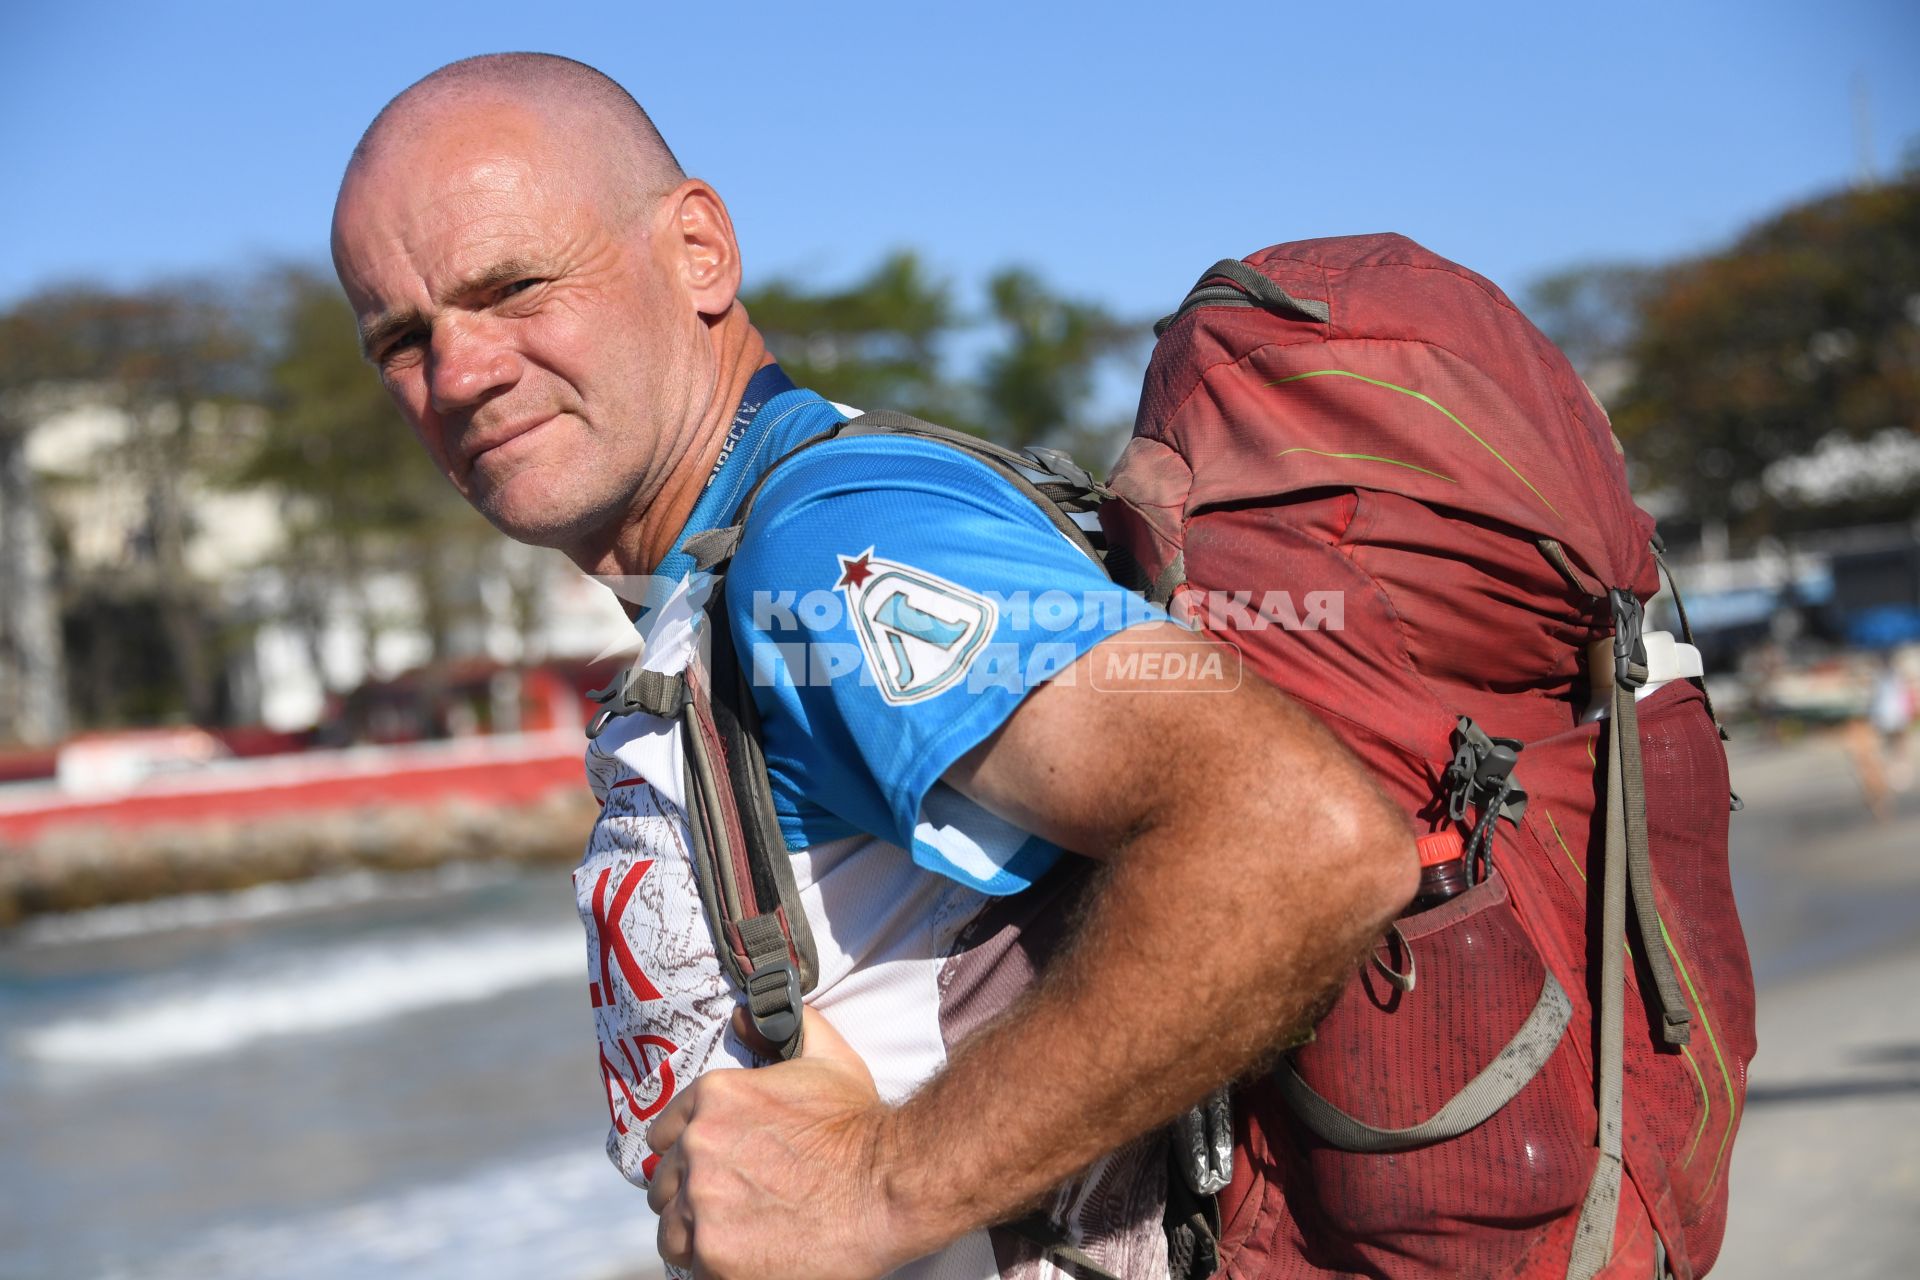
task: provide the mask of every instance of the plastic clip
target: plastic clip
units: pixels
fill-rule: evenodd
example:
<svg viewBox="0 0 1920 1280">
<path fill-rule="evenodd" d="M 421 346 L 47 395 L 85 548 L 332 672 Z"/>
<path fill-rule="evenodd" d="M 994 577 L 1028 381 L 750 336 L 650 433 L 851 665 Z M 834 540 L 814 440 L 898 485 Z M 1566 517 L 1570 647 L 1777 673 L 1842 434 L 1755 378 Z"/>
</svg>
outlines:
<svg viewBox="0 0 1920 1280">
<path fill-rule="evenodd" d="M 1648 667 L 1647 653 L 1643 636 L 1644 606 L 1632 592 L 1621 588 L 1613 588 L 1608 593 L 1614 624 L 1613 652 L 1615 681 L 1625 690 L 1636 690 L 1646 683 Z"/>
<path fill-rule="evenodd" d="M 1469 717 L 1460 717 L 1455 732 L 1455 754 L 1443 773 L 1442 786 L 1447 790 L 1449 819 L 1463 822 L 1469 805 L 1482 805 L 1504 788 L 1523 797 L 1525 793 L 1507 785 L 1524 744 L 1521 740 L 1493 737 L 1485 733 Z"/>
<path fill-rule="evenodd" d="M 1526 807 L 1527 793 L 1513 775 L 1524 744 L 1521 740 L 1491 737 L 1467 717 L 1459 718 L 1455 736 L 1455 754 L 1442 775 L 1442 785 L 1446 792 L 1448 817 L 1454 822 L 1464 824 L 1469 805 L 1480 810 L 1466 845 L 1469 880 L 1475 882 L 1484 879 L 1491 869 L 1493 827 L 1501 816 L 1517 824 Z"/>
<path fill-rule="evenodd" d="M 798 1054 L 802 1023 L 802 995 L 799 971 L 790 958 L 783 957 L 755 968 L 747 977 L 748 1010 L 755 1028 L 768 1043 L 778 1047 L 783 1060 Z M 772 1004 L 769 998 L 780 992 L 780 1003 Z"/>
<path fill-rule="evenodd" d="M 1065 451 L 1043 446 L 1029 446 L 1022 451 L 1038 469 L 1088 492 L 1100 491 L 1101 487 L 1091 474 L 1077 463 Z"/>
</svg>

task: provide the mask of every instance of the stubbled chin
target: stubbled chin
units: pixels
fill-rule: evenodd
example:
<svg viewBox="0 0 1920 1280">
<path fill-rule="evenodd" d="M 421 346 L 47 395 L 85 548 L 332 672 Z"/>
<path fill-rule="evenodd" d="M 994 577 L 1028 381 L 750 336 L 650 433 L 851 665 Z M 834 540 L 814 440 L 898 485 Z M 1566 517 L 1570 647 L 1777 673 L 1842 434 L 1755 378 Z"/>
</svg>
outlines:
<svg viewBox="0 0 1920 1280">
<path fill-rule="evenodd" d="M 582 482 L 592 473 L 570 468 L 542 467 L 521 469 L 495 486 L 481 486 L 469 497 L 472 503 L 498 530 L 517 541 L 531 545 L 570 550 L 588 539 L 621 509 L 617 500 L 594 493 Z"/>
</svg>

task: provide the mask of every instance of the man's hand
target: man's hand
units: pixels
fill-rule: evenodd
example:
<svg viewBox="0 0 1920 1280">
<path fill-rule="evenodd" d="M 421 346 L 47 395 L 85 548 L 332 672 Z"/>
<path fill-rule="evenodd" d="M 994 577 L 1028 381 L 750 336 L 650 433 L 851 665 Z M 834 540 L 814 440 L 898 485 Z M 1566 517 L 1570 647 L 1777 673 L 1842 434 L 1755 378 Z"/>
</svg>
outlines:
<svg viewBox="0 0 1920 1280">
<path fill-rule="evenodd" d="M 1276 690 L 1230 671 L 1163 678 L 1100 665 L 1130 646 L 1189 658 L 1204 639 L 1162 623 L 1133 629 L 1091 651 L 1064 677 L 1037 688 L 999 731 L 946 772 L 946 781 L 1011 822 L 1108 865 L 1069 947 L 1013 1006 L 950 1053 L 947 1067 L 896 1109 L 881 1104 L 859 1059 L 809 1011 L 807 1052 L 787 1065 L 706 1075 L 662 1113 L 649 1138 L 665 1154 L 649 1197 L 660 1213 L 662 1255 L 706 1278 L 871 1277 L 941 1247 L 970 1229 L 1015 1216 L 1068 1176 L 1260 1064 L 1287 1035 L 1308 1024 L 1413 890 L 1417 871 L 1408 822 L 1320 723 Z M 1189 663 L 1133 664 L 1134 672 L 1193 670 Z"/>
<path fill-rule="evenodd" d="M 660 1157 L 647 1196 L 660 1219 L 658 1246 L 666 1261 L 691 1269 L 698 1280 L 869 1280 L 938 1245 L 936 1238 L 912 1253 L 911 1233 L 883 1220 L 887 1202 L 875 1178 L 880 1152 L 890 1133 L 892 1110 L 881 1101 L 865 1064 L 820 1013 L 806 1009 L 802 1052 L 789 1062 L 754 1070 L 718 1070 L 696 1080 L 659 1115 L 647 1138 Z"/>
</svg>

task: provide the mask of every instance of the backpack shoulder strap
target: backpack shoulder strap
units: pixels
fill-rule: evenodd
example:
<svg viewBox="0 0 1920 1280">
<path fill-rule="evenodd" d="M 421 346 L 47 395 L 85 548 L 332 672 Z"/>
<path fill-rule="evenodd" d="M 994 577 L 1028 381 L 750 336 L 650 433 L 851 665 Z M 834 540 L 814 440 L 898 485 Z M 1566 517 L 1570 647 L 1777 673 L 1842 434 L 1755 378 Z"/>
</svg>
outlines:
<svg viewBox="0 0 1920 1280">
<path fill-rule="evenodd" d="M 973 435 L 891 411 L 877 411 L 859 415 L 799 444 L 777 459 L 743 496 L 731 525 L 694 535 L 683 545 L 702 570 L 720 568 L 735 552 L 763 485 L 786 463 L 807 450 L 841 437 L 888 435 L 924 439 L 945 445 L 975 458 L 998 473 L 1037 506 L 1063 535 L 1095 560 L 1103 559 L 1104 539 L 1096 529 L 1083 528 L 1073 517 L 1095 511 L 1114 494 L 1063 451 L 1036 446 L 1017 451 Z"/>
<path fill-rule="evenodd" d="M 802 1024 L 802 997 L 818 983 L 817 954 L 773 803 L 754 698 L 734 647 L 725 598 L 724 567 L 736 551 L 757 497 L 769 477 L 799 453 L 844 435 L 898 435 L 930 440 L 967 453 L 998 472 L 1046 514 L 1054 526 L 1096 561 L 1102 557 L 1098 541 L 1073 518 L 1096 509 L 1111 493 L 1062 451 L 1034 448 L 1022 452 L 902 414 L 882 412 L 862 415 L 800 443 L 776 461 L 743 496 L 730 525 L 691 536 L 684 545 L 700 570 L 715 571 L 719 578 L 706 606 L 710 638 L 705 662 L 697 659 L 680 678 L 635 670 L 598 696 L 610 704 L 593 721 L 596 734 L 610 716 L 639 709 L 680 719 L 685 747 L 687 812 L 704 911 L 720 962 L 742 992 L 757 1031 L 786 1059 L 799 1052 Z"/>
<path fill-rule="evenodd" d="M 638 711 L 675 722 L 681 730 L 685 813 L 701 906 L 722 968 L 745 996 L 755 1028 L 782 1060 L 793 1056 L 801 1045 L 802 997 L 818 983 L 817 953 L 780 830 L 760 741 L 756 709 L 731 643 L 724 601 L 709 611 L 711 635 L 706 655 L 697 653 L 681 673 L 667 674 L 634 666 L 611 685 L 590 695 L 603 706 L 586 729 L 590 739 L 598 736 L 616 716 Z"/>
</svg>

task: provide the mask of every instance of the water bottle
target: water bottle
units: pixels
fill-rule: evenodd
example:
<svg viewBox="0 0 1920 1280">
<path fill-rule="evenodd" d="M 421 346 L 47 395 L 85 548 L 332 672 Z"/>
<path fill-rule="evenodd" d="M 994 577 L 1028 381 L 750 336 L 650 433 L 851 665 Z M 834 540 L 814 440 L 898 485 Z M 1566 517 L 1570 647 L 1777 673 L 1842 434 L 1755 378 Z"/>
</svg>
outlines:
<svg viewBox="0 0 1920 1280">
<path fill-rule="evenodd" d="M 1418 889 L 1405 914 L 1412 914 L 1437 906 L 1470 887 L 1462 837 L 1457 831 L 1449 829 L 1421 836 L 1415 841 L 1421 868 L 1421 876 Z"/>
</svg>

